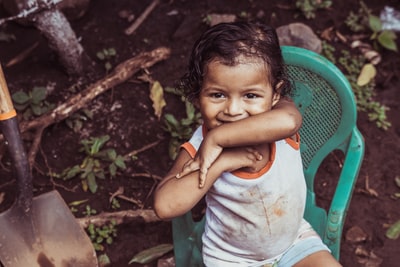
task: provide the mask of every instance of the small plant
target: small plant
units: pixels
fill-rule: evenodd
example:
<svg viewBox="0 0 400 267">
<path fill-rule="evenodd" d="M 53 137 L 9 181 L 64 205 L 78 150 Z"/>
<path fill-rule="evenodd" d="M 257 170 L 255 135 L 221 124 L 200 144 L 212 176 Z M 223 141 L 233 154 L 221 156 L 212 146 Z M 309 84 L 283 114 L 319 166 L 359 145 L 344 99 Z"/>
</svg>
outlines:
<svg viewBox="0 0 400 267">
<path fill-rule="evenodd" d="M 93 224 L 92 223 L 88 225 L 87 231 L 91 240 L 96 251 L 104 251 L 105 247 L 104 248 L 104 243 L 108 244 L 106 245 L 110 245 L 113 243 L 113 239 L 117 236 L 117 231 L 116 224 L 115 220 L 112 220 L 108 225 L 104 225 L 100 227 L 97 227 Z"/>
<path fill-rule="evenodd" d="M 118 200 L 119 199 L 113 198 L 112 197 L 111 204 L 111 208 L 114 209 L 118 209 L 120 208 L 120 204 Z"/>
<path fill-rule="evenodd" d="M 389 108 L 374 100 L 375 94 L 375 83 L 372 81 L 366 84 L 361 86 L 357 83 L 357 79 L 366 60 L 361 56 L 351 56 L 349 51 L 345 50 L 342 50 L 342 55 L 337 61 L 344 70 L 346 76 L 349 81 L 354 93 L 356 98 L 357 106 L 358 110 L 363 111 L 368 113 L 369 120 L 376 123 L 377 127 L 386 130 L 391 126 L 391 123 L 387 120 L 386 111 Z"/>
<path fill-rule="evenodd" d="M 113 48 L 106 48 L 96 53 L 97 58 L 102 61 L 105 62 L 104 65 L 106 71 L 109 71 L 112 67 L 111 61 L 117 54 L 116 50 Z"/>
<path fill-rule="evenodd" d="M 185 100 L 183 93 L 170 88 L 166 88 L 165 91 L 181 96 L 181 100 L 185 102 L 186 110 L 186 117 L 180 120 L 176 119 L 174 115 L 170 114 L 165 114 L 164 116 L 165 130 L 170 133 L 171 139 L 169 145 L 169 155 L 171 159 L 175 159 L 177 155 L 178 151 L 178 147 L 185 141 L 190 138 L 193 132 L 194 128 L 200 125 L 201 116 L 199 112 L 197 112 L 193 104 Z"/>
<path fill-rule="evenodd" d="M 93 114 L 90 110 L 86 109 L 83 109 L 79 112 L 73 113 L 71 116 L 66 119 L 66 123 L 68 127 L 74 131 L 76 133 L 80 132 L 83 126 L 83 123 L 89 119 L 91 119 L 93 118 Z"/>
<path fill-rule="evenodd" d="M 390 239 L 398 239 L 400 236 L 400 219 L 394 223 L 390 226 L 386 232 L 386 237 Z M 398 188 L 400 188 L 400 176 L 396 176 L 395 179 L 395 183 Z M 395 199 L 399 199 L 400 197 L 400 192 L 396 193 L 392 196 Z"/>
<path fill-rule="evenodd" d="M 96 180 L 97 178 L 104 179 L 108 173 L 111 177 L 115 177 L 118 169 L 124 170 L 126 168 L 124 156 L 118 155 L 115 150 L 111 148 L 102 150 L 103 147 L 110 138 L 108 135 L 96 138 L 92 137 L 91 138 L 82 140 L 81 143 L 83 146 L 80 150 L 80 152 L 84 152 L 86 156 L 81 164 L 66 169 L 62 172 L 61 177 L 66 180 L 79 176 L 82 180 L 82 185 L 85 192 L 88 188 L 93 193 L 97 193 L 98 186 Z"/>
<path fill-rule="evenodd" d="M 319 9 L 325 9 L 329 8 L 332 4 L 332 0 L 296 0 L 296 8 L 300 9 L 303 14 L 305 18 L 310 19 L 315 18 L 315 12 Z"/>
<path fill-rule="evenodd" d="M 18 111 L 23 112 L 23 116 L 26 121 L 33 116 L 39 116 L 54 108 L 54 105 L 47 102 L 46 99 L 47 95 L 47 91 L 45 87 L 35 86 L 30 92 L 26 93 L 22 90 L 15 92 L 12 96 L 14 103 L 15 109 Z"/>
<path fill-rule="evenodd" d="M 382 22 L 379 17 L 373 15 L 370 9 L 366 5 L 363 1 L 359 1 L 361 6 L 358 13 L 350 12 L 349 16 L 346 18 L 345 23 L 352 31 L 357 32 L 361 32 L 369 30 L 373 32 L 370 37 L 370 39 L 377 47 L 377 44 L 388 50 L 397 51 L 398 49 L 395 41 L 397 37 L 395 32 L 391 30 L 387 30 L 382 28 Z"/>
</svg>

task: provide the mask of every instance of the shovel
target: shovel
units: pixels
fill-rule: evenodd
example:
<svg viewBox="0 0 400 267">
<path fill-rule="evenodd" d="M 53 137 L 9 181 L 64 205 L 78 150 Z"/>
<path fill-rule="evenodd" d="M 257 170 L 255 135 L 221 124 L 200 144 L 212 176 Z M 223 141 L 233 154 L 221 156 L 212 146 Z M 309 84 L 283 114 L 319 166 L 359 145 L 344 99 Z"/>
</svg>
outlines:
<svg viewBox="0 0 400 267">
<path fill-rule="evenodd" d="M 96 254 L 89 238 L 85 232 L 79 225 L 68 207 L 57 191 L 52 191 L 33 198 L 32 187 L 32 177 L 30 168 L 21 138 L 15 110 L 12 103 L 2 69 L 0 64 L 0 127 L 7 143 L 9 152 L 15 171 L 17 182 L 17 197 L 12 207 L 0 214 L 0 266 L 9 267 L 93 267 L 98 266 Z"/>
</svg>

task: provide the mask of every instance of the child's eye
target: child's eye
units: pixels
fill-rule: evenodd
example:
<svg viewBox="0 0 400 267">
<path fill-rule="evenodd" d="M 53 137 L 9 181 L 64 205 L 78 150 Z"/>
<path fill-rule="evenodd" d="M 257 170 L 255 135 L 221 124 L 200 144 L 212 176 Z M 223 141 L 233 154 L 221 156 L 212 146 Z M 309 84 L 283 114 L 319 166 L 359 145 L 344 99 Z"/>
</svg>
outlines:
<svg viewBox="0 0 400 267">
<path fill-rule="evenodd" d="M 212 93 L 211 96 L 211 97 L 216 98 L 223 98 L 226 96 L 222 93 L 218 93 L 220 92 L 216 93 Z"/>
<path fill-rule="evenodd" d="M 248 93 L 244 96 L 249 99 L 253 99 L 258 97 L 259 96 L 253 93 Z"/>
</svg>

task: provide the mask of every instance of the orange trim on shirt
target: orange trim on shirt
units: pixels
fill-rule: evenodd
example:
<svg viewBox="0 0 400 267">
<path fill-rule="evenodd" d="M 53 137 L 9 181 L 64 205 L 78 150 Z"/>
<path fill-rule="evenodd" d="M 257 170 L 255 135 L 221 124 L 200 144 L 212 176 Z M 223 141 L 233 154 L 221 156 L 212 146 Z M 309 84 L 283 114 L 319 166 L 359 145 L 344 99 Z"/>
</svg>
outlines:
<svg viewBox="0 0 400 267">
<path fill-rule="evenodd" d="M 240 178 L 247 179 L 255 179 L 260 177 L 264 174 L 270 169 L 272 165 L 275 160 L 276 152 L 276 143 L 271 143 L 270 146 L 270 158 L 266 165 L 260 170 L 257 172 L 249 172 L 237 170 L 231 173 L 234 174 L 234 175 Z"/>
<path fill-rule="evenodd" d="M 293 148 L 297 150 L 300 149 L 300 137 L 299 133 L 296 133 L 295 138 L 296 140 L 291 139 L 293 138 L 286 138 L 285 141 Z"/>
<path fill-rule="evenodd" d="M 182 143 L 181 148 L 182 148 L 186 150 L 192 158 L 194 158 L 197 152 L 193 145 L 191 143 L 187 142 L 183 144 Z"/>
</svg>

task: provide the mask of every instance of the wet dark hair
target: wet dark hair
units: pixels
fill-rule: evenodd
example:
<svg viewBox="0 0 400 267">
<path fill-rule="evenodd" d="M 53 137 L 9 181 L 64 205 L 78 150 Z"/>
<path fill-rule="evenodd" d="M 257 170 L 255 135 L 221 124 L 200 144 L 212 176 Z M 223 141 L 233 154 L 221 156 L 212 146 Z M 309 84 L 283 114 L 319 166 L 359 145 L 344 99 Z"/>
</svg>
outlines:
<svg viewBox="0 0 400 267">
<path fill-rule="evenodd" d="M 178 87 L 185 92 L 188 99 L 193 100 L 198 98 L 202 85 L 203 79 L 207 70 L 207 66 L 212 60 L 217 59 L 222 63 L 229 66 L 233 66 L 240 63 L 239 56 L 244 56 L 247 58 L 254 58 L 261 59 L 266 65 L 268 80 L 272 83 L 272 88 L 283 96 L 290 95 L 291 91 L 291 86 L 287 76 L 279 42 L 275 29 L 264 24 L 249 22 L 234 22 L 232 23 L 221 23 L 212 27 L 202 34 L 195 43 L 189 60 L 188 71 L 179 81 Z M 278 90 L 278 85 L 281 81 L 282 83 Z"/>
</svg>

